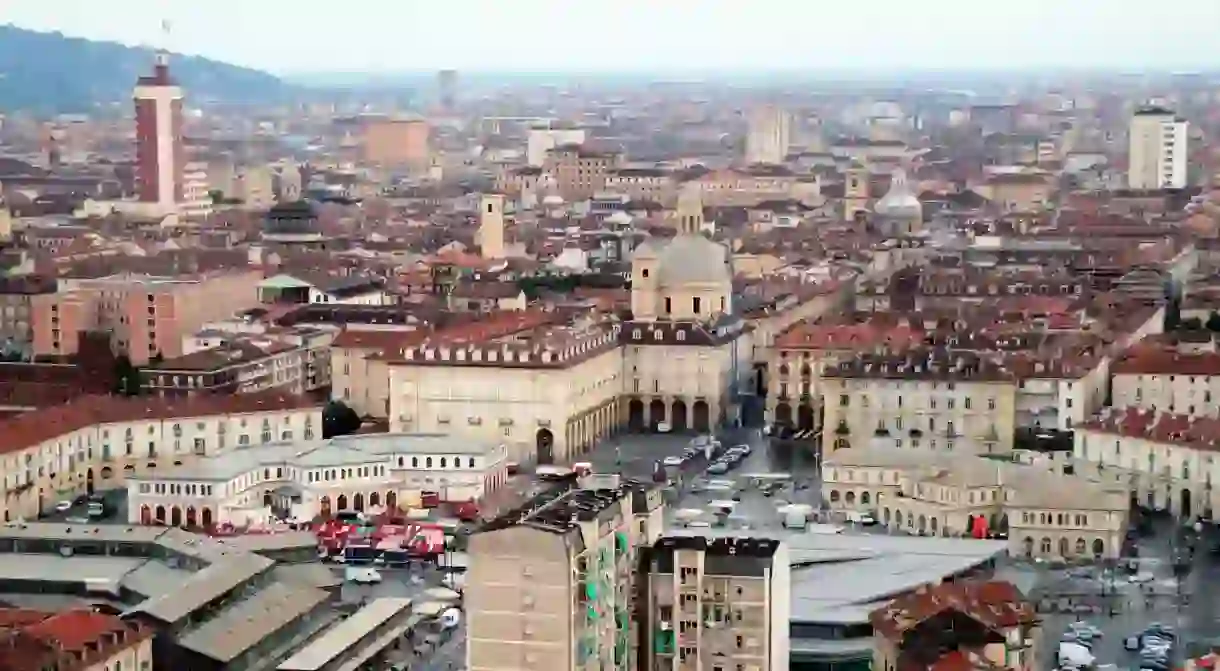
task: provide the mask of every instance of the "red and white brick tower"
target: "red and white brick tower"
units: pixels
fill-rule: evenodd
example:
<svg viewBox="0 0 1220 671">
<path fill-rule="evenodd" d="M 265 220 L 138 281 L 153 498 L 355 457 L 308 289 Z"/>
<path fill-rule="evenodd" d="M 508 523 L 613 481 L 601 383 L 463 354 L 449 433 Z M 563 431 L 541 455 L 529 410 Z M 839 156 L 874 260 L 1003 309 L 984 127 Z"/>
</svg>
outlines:
<svg viewBox="0 0 1220 671">
<path fill-rule="evenodd" d="M 183 171 L 185 160 L 183 141 L 183 91 L 171 78 L 168 63 L 168 54 L 161 52 L 157 56 L 152 75 L 140 77 L 133 92 L 136 121 L 136 164 L 135 168 L 137 195 L 139 202 L 160 204 L 170 211 L 183 201 Z"/>
</svg>

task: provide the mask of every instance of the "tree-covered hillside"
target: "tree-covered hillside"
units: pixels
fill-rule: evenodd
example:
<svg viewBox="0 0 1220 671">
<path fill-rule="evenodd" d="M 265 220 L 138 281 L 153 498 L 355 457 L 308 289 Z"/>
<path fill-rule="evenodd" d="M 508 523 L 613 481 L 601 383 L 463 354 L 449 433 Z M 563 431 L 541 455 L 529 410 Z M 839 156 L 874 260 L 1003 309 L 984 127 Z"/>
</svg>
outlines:
<svg viewBox="0 0 1220 671">
<path fill-rule="evenodd" d="M 99 104 L 129 101 L 136 78 L 151 71 L 155 53 L 151 50 L 69 37 L 56 33 L 42 33 L 0 24 L 0 109 L 9 111 L 27 109 L 48 112 L 80 113 L 88 111 Z M 171 57 L 171 67 L 175 77 L 187 90 L 188 99 L 197 101 L 212 100 L 231 102 L 269 103 L 281 100 L 293 91 L 292 87 L 273 75 L 202 58 L 176 55 Z"/>
</svg>

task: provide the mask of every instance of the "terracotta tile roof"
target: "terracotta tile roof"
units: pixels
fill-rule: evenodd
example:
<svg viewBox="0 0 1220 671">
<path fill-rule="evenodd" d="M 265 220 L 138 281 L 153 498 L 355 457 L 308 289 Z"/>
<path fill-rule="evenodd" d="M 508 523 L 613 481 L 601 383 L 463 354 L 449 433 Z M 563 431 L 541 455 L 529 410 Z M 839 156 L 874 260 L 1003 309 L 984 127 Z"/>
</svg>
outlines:
<svg viewBox="0 0 1220 671">
<path fill-rule="evenodd" d="M 139 623 L 126 621 L 117 616 L 79 609 L 55 613 L 24 609 L 6 608 L 0 610 L 0 671 L 39 671 L 50 668 L 66 671 L 83 670 L 109 660 L 117 654 L 153 636 L 153 630 Z"/>
<path fill-rule="evenodd" d="M 1209 417 L 1198 417 L 1137 408 L 1129 408 L 1121 410 L 1110 410 L 1101 417 L 1076 426 L 1076 431 L 1091 431 L 1160 443 L 1180 445 L 1206 451 L 1220 451 L 1220 419 Z"/>
<path fill-rule="evenodd" d="M 884 344 L 889 350 L 904 350 L 921 345 L 924 341 L 924 332 L 905 325 L 886 327 L 867 323 L 860 324 L 827 325 L 802 323 L 794 326 L 776 338 L 775 347 L 779 349 L 838 349 L 856 351 L 870 350 Z"/>
<path fill-rule="evenodd" d="M 427 338 L 432 330 L 425 328 L 411 330 L 399 329 L 380 330 L 376 329 L 344 329 L 337 335 L 332 343 L 332 348 L 347 349 L 363 349 L 380 351 L 389 350 L 394 350 L 418 344 Z"/>
<path fill-rule="evenodd" d="M 321 407 L 321 403 L 309 397 L 275 392 L 237 395 L 201 395 L 184 398 L 167 399 L 152 397 L 84 396 L 65 404 L 26 413 L 0 422 L 0 434 L 4 439 L 0 446 L 0 453 L 19 451 L 65 434 L 99 424 L 139 421 L 155 421 L 173 418 L 185 418 L 263 412 L 279 412 Z"/>
<path fill-rule="evenodd" d="M 1111 368 L 1111 375 L 1157 375 L 1220 376 L 1220 353 L 1214 352 L 1190 353 L 1180 353 L 1175 350 L 1142 350 L 1134 352 L 1114 363 Z"/>
<path fill-rule="evenodd" d="M 900 640 L 905 633 L 935 615 L 951 609 L 975 619 L 989 628 L 1000 629 L 1037 621 L 1033 607 L 1013 584 L 1002 581 L 961 581 L 924 587 L 900 597 L 869 614 L 875 632 L 890 640 Z"/>
</svg>

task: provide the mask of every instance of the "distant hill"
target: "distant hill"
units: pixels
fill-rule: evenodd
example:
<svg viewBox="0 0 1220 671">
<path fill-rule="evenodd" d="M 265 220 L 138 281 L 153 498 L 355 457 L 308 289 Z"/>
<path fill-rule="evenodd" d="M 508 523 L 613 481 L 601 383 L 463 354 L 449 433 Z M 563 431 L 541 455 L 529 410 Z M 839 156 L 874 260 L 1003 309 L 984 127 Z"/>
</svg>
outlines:
<svg viewBox="0 0 1220 671">
<path fill-rule="evenodd" d="M 59 33 L 43 33 L 0 24 L 0 110 L 30 109 L 45 112 L 74 113 L 86 112 L 100 104 L 129 101 L 136 78 L 151 71 L 155 54 L 152 50 L 65 36 Z M 295 92 L 293 86 L 268 73 L 193 56 L 171 55 L 171 68 L 175 78 L 186 88 L 188 100 L 266 103 L 282 100 Z"/>
</svg>

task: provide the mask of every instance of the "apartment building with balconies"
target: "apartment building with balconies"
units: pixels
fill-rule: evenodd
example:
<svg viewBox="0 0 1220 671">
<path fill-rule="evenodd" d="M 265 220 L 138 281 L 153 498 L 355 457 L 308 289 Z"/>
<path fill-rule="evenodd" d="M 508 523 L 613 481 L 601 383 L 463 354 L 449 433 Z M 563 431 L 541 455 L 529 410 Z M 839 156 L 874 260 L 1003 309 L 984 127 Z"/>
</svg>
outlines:
<svg viewBox="0 0 1220 671">
<path fill-rule="evenodd" d="M 641 601 L 638 606 L 647 647 L 642 653 L 639 668 L 651 671 L 714 671 L 720 669 L 740 669 L 744 671 L 778 671 L 789 667 L 790 564 L 786 545 L 771 538 L 670 536 L 659 539 L 648 552 Z"/>
<path fill-rule="evenodd" d="M 646 653 L 637 649 L 639 620 L 634 610 L 639 552 L 660 538 L 664 508 L 660 490 L 644 483 L 626 482 L 612 476 L 595 476 L 569 489 L 554 489 L 537 496 L 492 522 L 469 539 L 469 563 L 464 599 L 467 627 L 466 667 L 472 671 L 587 671 L 613 669 L 624 671 L 637 668 L 637 659 Z"/>
</svg>

